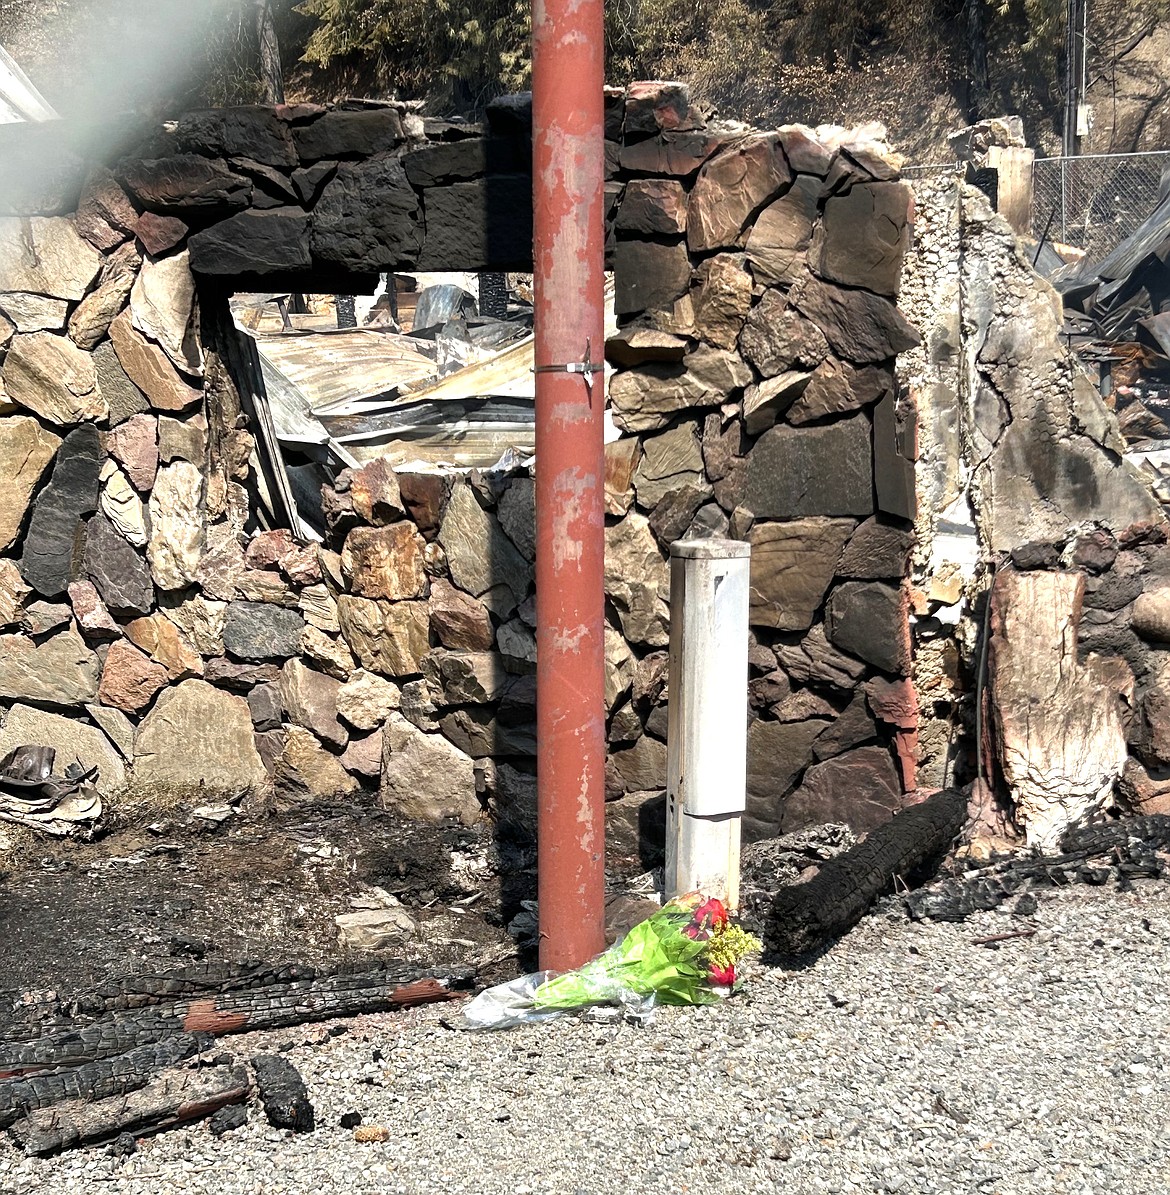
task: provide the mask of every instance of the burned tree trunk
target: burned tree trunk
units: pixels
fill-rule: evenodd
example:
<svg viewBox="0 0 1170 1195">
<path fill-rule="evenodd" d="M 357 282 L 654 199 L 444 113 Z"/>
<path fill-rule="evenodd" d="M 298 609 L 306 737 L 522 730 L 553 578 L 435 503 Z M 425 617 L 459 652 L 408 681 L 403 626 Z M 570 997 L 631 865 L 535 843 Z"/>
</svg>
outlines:
<svg viewBox="0 0 1170 1195">
<path fill-rule="evenodd" d="M 73 1101 L 48 1109 L 35 1111 L 12 1125 L 10 1133 L 27 1154 L 43 1156 L 68 1148 L 111 1139 L 127 1132 L 136 1135 L 152 1133 L 209 1116 L 224 1106 L 247 1101 L 251 1088 L 248 1073 L 243 1066 L 169 1072 L 138 1091 L 92 1103 Z"/>
<path fill-rule="evenodd" d="M 824 865 L 812 881 L 779 889 L 769 912 L 764 933 L 765 948 L 770 955 L 797 956 L 811 953 L 847 932 L 858 923 L 875 898 L 890 889 L 895 877 L 906 877 L 946 852 L 966 820 L 967 796 L 958 790 L 944 790 L 896 814 L 890 821 L 872 831 L 861 843 Z"/>
<path fill-rule="evenodd" d="M 270 0 L 255 0 L 256 12 L 256 27 L 259 50 L 260 75 L 264 84 L 266 101 L 270 104 L 284 104 L 283 78 L 279 43 L 274 23 Z"/>
<path fill-rule="evenodd" d="M 1115 686 L 1103 662 L 1092 655 L 1083 664 L 1077 658 L 1077 637 L 1084 587 L 1083 572 L 1020 572 L 1008 567 L 997 574 L 991 590 L 991 630 L 989 668 L 993 734 L 998 762 L 1029 845 L 1054 850 L 1066 829 L 1102 805 L 1125 764 L 1127 749 Z"/>
</svg>

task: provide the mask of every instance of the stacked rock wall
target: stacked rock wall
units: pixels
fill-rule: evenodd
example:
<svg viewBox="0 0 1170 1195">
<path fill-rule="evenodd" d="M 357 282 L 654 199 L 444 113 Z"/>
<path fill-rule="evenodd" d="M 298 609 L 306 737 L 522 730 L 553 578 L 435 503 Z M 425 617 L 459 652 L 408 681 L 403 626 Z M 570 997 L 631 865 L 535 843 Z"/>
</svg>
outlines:
<svg viewBox="0 0 1170 1195">
<path fill-rule="evenodd" d="M 225 302 L 231 289 L 354 288 L 378 270 L 523 267 L 530 251 L 530 142 L 524 98 L 495 103 L 486 128 L 421 119 L 403 106 L 256 108 L 190 114 L 115 160 L 91 164 L 73 196 L 68 169 L 29 188 L 14 216 L 0 219 L 0 301 L 5 399 L 0 424 L 0 701 L 7 710 L 0 748 L 40 741 L 99 764 L 108 794 L 131 785 L 158 798 L 273 791 L 284 802 L 378 787 L 385 803 L 417 817 L 474 819 L 489 805 L 510 833 L 531 836 L 534 754 L 533 478 L 525 471 L 437 475 L 393 470 L 380 460 L 342 476 L 322 494 L 330 540 L 318 547 L 257 526 L 247 383 Z M 608 244 L 621 329 L 609 342 L 612 417 L 623 434 L 606 449 L 608 792 L 616 852 L 630 858 L 660 817 L 665 765 L 668 544 L 681 536 L 732 535 L 752 543 L 748 832 L 757 836 L 833 818 L 868 829 L 915 791 L 916 723 L 904 579 L 912 546 L 914 414 L 895 396 L 893 358 L 917 340 L 895 305 L 910 199 L 884 146 L 856 132 L 791 128 L 764 134 L 704 126 L 679 85 L 647 84 L 607 94 Z"/>
</svg>

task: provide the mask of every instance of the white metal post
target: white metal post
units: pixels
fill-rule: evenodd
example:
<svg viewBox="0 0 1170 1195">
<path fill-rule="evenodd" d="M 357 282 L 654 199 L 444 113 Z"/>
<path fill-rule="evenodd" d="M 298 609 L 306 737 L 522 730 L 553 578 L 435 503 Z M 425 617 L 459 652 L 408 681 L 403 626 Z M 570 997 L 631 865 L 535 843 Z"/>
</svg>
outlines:
<svg viewBox="0 0 1170 1195">
<path fill-rule="evenodd" d="M 730 539 L 681 540 L 671 546 L 671 622 L 669 656 L 669 692 L 665 890 L 668 898 L 694 889 L 723 900 L 732 910 L 738 906 L 741 819 L 746 803 L 747 669 L 750 544 Z"/>
</svg>

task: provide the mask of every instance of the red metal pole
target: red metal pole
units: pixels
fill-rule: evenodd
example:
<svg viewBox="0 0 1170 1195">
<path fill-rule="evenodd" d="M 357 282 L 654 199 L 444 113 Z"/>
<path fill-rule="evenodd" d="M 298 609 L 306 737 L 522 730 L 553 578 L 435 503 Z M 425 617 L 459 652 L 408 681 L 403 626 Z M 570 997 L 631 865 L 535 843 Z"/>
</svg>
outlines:
<svg viewBox="0 0 1170 1195">
<path fill-rule="evenodd" d="M 603 375 L 579 372 L 589 346 L 594 359 L 603 356 L 603 0 L 533 0 L 533 123 L 536 409 L 538 884 L 541 968 L 560 970 L 576 967 L 604 948 L 604 770 L 605 758 L 603 595 L 604 533 Z"/>
</svg>

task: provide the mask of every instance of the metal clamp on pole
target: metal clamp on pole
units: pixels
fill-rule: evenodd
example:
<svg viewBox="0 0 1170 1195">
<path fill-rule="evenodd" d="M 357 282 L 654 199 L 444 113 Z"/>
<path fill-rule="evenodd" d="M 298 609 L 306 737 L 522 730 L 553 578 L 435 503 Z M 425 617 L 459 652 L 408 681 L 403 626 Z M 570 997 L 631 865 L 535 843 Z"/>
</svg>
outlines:
<svg viewBox="0 0 1170 1195">
<path fill-rule="evenodd" d="M 544 373 L 560 372 L 572 374 L 581 374 L 591 391 L 594 375 L 604 370 L 604 363 L 593 361 L 592 356 L 591 337 L 589 336 L 583 361 L 560 364 L 536 365 L 532 371 L 537 374 Z"/>
</svg>

